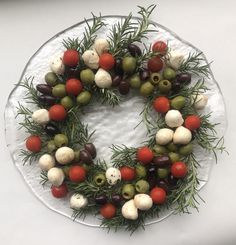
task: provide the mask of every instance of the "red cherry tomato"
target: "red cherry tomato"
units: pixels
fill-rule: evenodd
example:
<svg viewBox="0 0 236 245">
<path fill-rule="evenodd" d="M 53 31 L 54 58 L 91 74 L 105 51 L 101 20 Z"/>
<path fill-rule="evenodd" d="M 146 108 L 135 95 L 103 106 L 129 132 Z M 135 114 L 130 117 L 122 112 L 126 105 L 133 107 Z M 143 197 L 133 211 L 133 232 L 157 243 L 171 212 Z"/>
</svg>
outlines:
<svg viewBox="0 0 236 245">
<path fill-rule="evenodd" d="M 201 124 L 201 120 L 199 116 L 195 115 L 190 115 L 192 116 L 188 116 L 185 120 L 185 124 L 184 122 L 186 128 L 188 128 L 189 130 L 193 130 L 192 131 L 197 129 L 200 128 Z"/>
<path fill-rule="evenodd" d="M 170 103 L 168 98 L 163 96 L 159 97 L 158 97 L 154 100 L 153 105 L 154 108 L 157 112 L 162 113 L 167 113 L 165 112 L 169 111 L 170 107 Z"/>
<path fill-rule="evenodd" d="M 83 182 L 85 180 L 86 176 L 86 171 L 83 167 L 79 166 L 72 166 L 71 168 L 70 166 L 69 173 L 69 177 L 72 182 Z"/>
<path fill-rule="evenodd" d="M 151 162 L 154 156 L 153 152 L 147 147 L 143 147 L 139 149 L 138 149 L 137 153 L 137 157 L 138 161 L 142 162 L 143 164 L 147 164 Z"/>
<path fill-rule="evenodd" d="M 136 172 L 134 168 L 128 167 L 126 166 L 124 166 L 120 168 L 121 176 L 122 180 L 126 181 L 130 181 L 134 179 L 136 175 Z"/>
<path fill-rule="evenodd" d="M 82 91 L 82 87 L 83 88 L 81 83 L 80 80 L 76 79 L 69 79 L 68 81 L 67 79 L 66 86 L 66 91 L 68 94 L 72 94 L 72 95 L 76 96 Z"/>
<path fill-rule="evenodd" d="M 158 204 L 163 204 L 166 200 L 166 191 L 163 189 L 159 187 L 155 187 L 151 190 L 150 195 L 153 201 L 153 203 Z"/>
<path fill-rule="evenodd" d="M 74 67 L 77 66 L 77 65 L 79 61 L 79 55 L 77 51 L 73 49 L 69 49 L 65 51 L 63 57 L 63 63 L 68 66 L 70 67 Z"/>
<path fill-rule="evenodd" d="M 156 56 L 157 57 L 152 57 L 152 58 L 148 60 L 148 70 L 152 72 L 160 72 L 158 71 L 162 70 L 163 66 L 163 62 L 160 57 Z"/>
<path fill-rule="evenodd" d="M 108 203 L 104 205 L 100 208 L 100 213 L 105 219 L 109 219 L 113 218 L 116 214 L 116 208 L 113 204 L 109 203 Z"/>
<path fill-rule="evenodd" d="M 53 186 L 51 187 L 51 191 L 52 195 L 56 198 L 62 198 L 66 196 L 68 192 L 68 189 L 66 184 L 64 182 L 63 184 L 57 187 L 58 186 Z"/>
<path fill-rule="evenodd" d="M 187 167 L 185 163 L 183 162 L 176 162 L 172 164 L 171 169 L 171 173 L 174 177 L 178 178 L 182 178 L 186 176 L 187 172 Z"/>
<path fill-rule="evenodd" d="M 50 107 L 49 112 L 49 116 L 51 120 L 58 121 L 62 121 L 66 118 L 67 114 L 65 109 L 62 105 L 56 104 L 57 105 L 52 105 L 54 106 Z"/>
<path fill-rule="evenodd" d="M 114 58 L 111 54 L 107 53 L 103 53 L 103 55 L 102 53 L 99 59 L 99 66 L 105 70 L 109 70 L 112 69 L 115 63 L 115 59 Z"/>
<path fill-rule="evenodd" d="M 157 52 L 161 54 L 161 55 L 165 55 L 167 51 L 168 48 L 166 43 L 162 41 L 156 41 L 152 46 L 152 50 L 153 52 Z"/>
<path fill-rule="evenodd" d="M 27 138 L 26 143 L 26 148 L 30 151 L 35 152 L 39 152 L 41 150 L 41 146 L 42 144 L 41 140 L 39 136 L 31 136 Z"/>
</svg>

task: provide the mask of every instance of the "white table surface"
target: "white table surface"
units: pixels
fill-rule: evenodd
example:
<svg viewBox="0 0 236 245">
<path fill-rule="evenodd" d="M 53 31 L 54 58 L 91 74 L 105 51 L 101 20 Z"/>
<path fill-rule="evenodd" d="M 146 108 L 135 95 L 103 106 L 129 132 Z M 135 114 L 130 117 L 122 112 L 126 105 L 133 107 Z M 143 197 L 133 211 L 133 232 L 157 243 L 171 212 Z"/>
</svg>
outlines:
<svg viewBox="0 0 236 245">
<path fill-rule="evenodd" d="M 235 60 L 236 50 L 236 2 L 232 0 L 168 0 L 158 0 L 158 6 L 151 18 L 174 31 L 181 37 L 193 44 L 204 52 L 209 60 L 214 60 L 212 67 L 215 76 L 221 87 L 226 101 L 229 125 L 225 137 L 230 156 L 224 155 L 219 158 L 219 163 L 213 167 L 208 184 L 201 193 L 206 203 L 201 204 L 199 213 L 193 210 L 193 215 L 172 216 L 160 223 L 147 227 L 145 232 L 139 232 L 131 237 L 125 233 L 108 233 L 100 229 L 89 228 L 74 222 L 46 208 L 30 191 L 11 161 L 5 142 L 3 114 L 8 95 L 18 80 L 26 63 L 33 53 L 47 40 L 58 32 L 80 21 L 85 17 L 90 17 L 90 12 L 106 14 L 117 14 L 126 15 L 130 10 L 134 12 L 138 9 L 134 6 L 156 2 L 148 0 L 144 1 L 122 0 L 116 1 L 112 0 L 60 1 L 42 1 L 0 0 L 0 82 L 1 86 L 0 107 L 1 118 L 0 147 L 1 152 L 0 173 L 0 243 L 6 245 L 15 244 L 58 244 L 91 244 L 104 245 L 109 244 L 116 245 L 125 244 L 129 241 L 138 244 L 192 245 L 196 244 L 207 245 L 236 245 L 236 163 L 234 158 L 236 114 L 235 106 L 236 80 L 236 64 Z"/>
</svg>

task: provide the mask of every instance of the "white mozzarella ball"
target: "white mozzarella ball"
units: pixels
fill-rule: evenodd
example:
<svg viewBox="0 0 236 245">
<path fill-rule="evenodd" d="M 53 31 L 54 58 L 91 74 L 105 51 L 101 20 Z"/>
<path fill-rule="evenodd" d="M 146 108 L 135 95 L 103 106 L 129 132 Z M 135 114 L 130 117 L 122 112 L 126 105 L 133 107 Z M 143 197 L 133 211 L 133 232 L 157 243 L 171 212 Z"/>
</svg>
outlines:
<svg viewBox="0 0 236 245">
<path fill-rule="evenodd" d="M 47 174 L 48 179 L 52 184 L 52 185 L 56 186 L 60 186 L 63 182 L 65 177 L 63 170 L 59 168 L 55 167 L 54 167 L 50 169 Z"/>
<path fill-rule="evenodd" d="M 126 202 L 125 203 L 122 207 L 121 211 L 124 218 L 131 220 L 136 220 L 138 217 L 138 210 L 135 205 L 133 199 L 130 200 Z"/>
<path fill-rule="evenodd" d="M 65 147 L 61 147 L 56 151 L 55 155 L 56 159 L 58 162 L 59 163 L 63 165 L 70 163 L 74 158 L 75 156 L 74 152 L 71 148 L 64 146 Z"/>
<path fill-rule="evenodd" d="M 207 104 L 208 100 L 208 97 L 206 95 L 202 94 L 200 94 L 196 95 L 194 97 L 194 94 L 191 98 L 191 100 L 195 109 L 198 110 L 204 109 Z"/>
<path fill-rule="evenodd" d="M 156 143 L 160 145 L 165 145 L 172 141 L 174 133 L 173 130 L 166 128 L 165 128 L 158 130 L 158 131 L 156 135 Z"/>
<path fill-rule="evenodd" d="M 65 69 L 65 67 L 63 63 L 63 54 L 61 54 L 51 61 L 50 66 L 51 70 L 55 73 L 59 75 L 62 75 L 64 73 Z"/>
<path fill-rule="evenodd" d="M 41 156 L 38 163 L 41 170 L 47 171 L 55 166 L 55 161 L 54 157 L 48 154 L 45 154 Z"/>
<path fill-rule="evenodd" d="M 192 134 L 190 130 L 185 127 L 181 126 L 177 128 L 174 133 L 173 140 L 174 144 L 184 144 L 184 145 L 189 143 L 190 142 L 192 138 Z"/>
<path fill-rule="evenodd" d="M 91 50 L 87 50 L 83 53 L 82 58 L 84 62 L 89 68 L 94 69 L 98 69 L 99 65 L 99 57 L 97 53 L 95 51 Z"/>
<path fill-rule="evenodd" d="M 134 205 L 135 205 L 137 209 L 144 210 L 148 210 L 152 207 L 153 203 L 152 199 L 149 195 L 145 194 L 137 194 L 136 196 L 135 194 L 134 201 Z"/>
<path fill-rule="evenodd" d="M 109 50 L 109 44 L 107 40 L 103 38 L 99 38 L 95 40 L 94 44 L 94 48 L 97 53 L 99 56 L 103 53 Z"/>
<path fill-rule="evenodd" d="M 81 194 L 75 194 L 71 196 L 70 201 L 70 207 L 73 209 L 79 210 L 80 209 L 85 207 L 85 205 L 86 207 L 88 203 L 88 199 L 84 196 Z"/>
<path fill-rule="evenodd" d="M 110 74 L 106 71 L 103 69 L 101 68 L 96 72 L 95 77 L 95 81 L 96 85 L 100 88 L 110 88 L 112 84 L 112 79 Z"/>
<path fill-rule="evenodd" d="M 168 55 L 168 62 L 167 62 L 169 66 L 171 66 L 173 69 L 178 70 L 183 62 L 184 60 L 184 55 L 181 53 L 177 51 L 170 51 L 170 53 Z"/>
<path fill-rule="evenodd" d="M 115 185 L 120 179 L 121 181 L 121 174 L 119 169 L 112 167 L 111 167 L 107 169 L 106 172 L 106 177 L 108 184 L 113 185 Z"/>
<path fill-rule="evenodd" d="M 32 115 L 32 120 L 36 123 L 42 125 L 44 125 L 48 123 L 50 119 L 49 117 L 49 113 L 48 110 L 44 109 L 38 109 L 40 110 L 36 110 Z"/>
<path fill-rule="evenodd" d="M 168 126 L 172 128 L 178 127 L 182 125 L 184 121 L 184 120 L 181 113 L 177 110 L 169 110 L 165 116 L 165 121 Z"/>
</svg>

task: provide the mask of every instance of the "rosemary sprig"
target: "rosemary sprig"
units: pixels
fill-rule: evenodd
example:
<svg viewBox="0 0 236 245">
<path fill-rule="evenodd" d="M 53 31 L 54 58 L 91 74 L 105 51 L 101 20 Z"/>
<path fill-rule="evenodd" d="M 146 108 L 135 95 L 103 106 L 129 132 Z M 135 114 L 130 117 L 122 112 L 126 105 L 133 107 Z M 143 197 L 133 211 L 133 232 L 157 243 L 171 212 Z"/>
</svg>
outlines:
<svg viewBox="0 0 236 245">
<path fill-rule="evenodd" d="M 176 189 L 172 191 L 172 192 L 169 197 L 169 201 L 172 205 L 176 213 L 190 213 L 190 208 L 194 208 L 198 210 L 199 201 L 202 200 L 204 203 L 204 201 L 200 196 L 198 192 L 199 191 L 198 186 L 199 188 L 200 181 L 198 177 L 198 172 L 197 170 L 199 166 L 199 163 L 193 153 L 192 153 L 183 160 L 188 164 L 188 173 L 186 177 L 182 180 L 178 182 L 178 185 Z"/>
<path fill-rule="evenodd" d="M 40 178 L 41 178 L 40 183 L 42 186 L 46 186 L 45 185 L 48 181 L 47 171 L 41 171 Z"/>
<path fill-rule="evenodd" d="M 92 22 L 91 26 L 87 19 L 85 19 L 86 26 L 84 29 L 83 37 L 80 41 L 78 37 L 73 39 L 69 38 L 65 40 L 64 38 L 63 42 L 63 46 L 67 49 L 75 49 L 82 54 L 83 53 L 87 50 L 91 48 L 92 44 L 93 45 L 96 38 L 97 37 L 96 32 L 104 26 L 105 26 L 105 24 L 102 19 L 102 15 L 96 16 L 92 13 Z"/>
<path fill-rule="evenodd" d="M 210 75 L 210 71 L 209 69 L 210 63 L 205 63 L 205 61 L 203 57 L 200 56 L 202 56 L 202 52 L 198 53 L 197 52 L 195 53 L 190 53 L 187 58 L 181 65 L 178 71 L 181 72 L 188 72 L 194 74 L 198 76 L 204 76 L 209 77 Z"/>
<path fill-rule="evenodd" d="M 121 100 L 121 96 L 116 93 L 116 90 L 106 89 L 102 89 L 94 86 L 92 89 L 94 95 L 96 99 L 96 101 L 98 100 L 103 104 L 107 104 L 113 107 L 117 105 L 118 105 Z"/>
<path fill-rule="evenodd" d="M 42 104 L 40 103 L 38 98 L 39 94 L 37 90 L 35 88 L 33 84 L 34 78 L 35 77 L 27 77 L 18 85 L 26 89 L 27 92 L 26 93 L 24 98 L 26 101 L 28 103 L 37 105 L 40 108 L 42 108 Z"/>
<path fill-rule="evenodd" d="M 156 30 L 151 29 L 150 26 L 155 25 L 151 22 L 150 22 L 149 18 L 154 9 L 155 9 L 156 5 L 153 4 L 146 8 L 138 6 L 140 10 L 139 10 L 138 14 L 140 15 L 140 19 L 137 20 L 137 22 L 133 22 L 132 20 L 132 16 L 131 12 L 123 21 L 124 22 L 119 22 L 113 26 L 110 32 L 110 35 L 108 36 L 110 45 L 110 52 L 115 56 L 123 56 L 126 54 L 126 50 L 129 44 L 135 42 L 141 42 L 143 38 L 147 38 L 148 37 L 146 35 L 150 32 L 155 32 Z"/>
<path fill-rule="evenodd" d="M 23 166 L 24 165 L 27 163 L 31 164 L 30 165 L 34 162 L 38 160 L 43 154 L 47 153 L 46 151 L 42 149 L 40 152 L 31 152 L 27 150 L 22 149 L 20 152 L 19 157 L 21 157 L 23 162 Z"/>
<path fill-rule="evenodd" d="M 128 147 L 124 145 L 120 146 L 116 145 L 112 145 L 111 148 L 113 155 L 112 153 L 111 159 L 113 166 L 119 168 L 124 165 L 128 166 L 133 167 L 135 166 L 137 162 L 136 157 L 137 148 L 132 147 L 128 148 Z"/>
</svg>

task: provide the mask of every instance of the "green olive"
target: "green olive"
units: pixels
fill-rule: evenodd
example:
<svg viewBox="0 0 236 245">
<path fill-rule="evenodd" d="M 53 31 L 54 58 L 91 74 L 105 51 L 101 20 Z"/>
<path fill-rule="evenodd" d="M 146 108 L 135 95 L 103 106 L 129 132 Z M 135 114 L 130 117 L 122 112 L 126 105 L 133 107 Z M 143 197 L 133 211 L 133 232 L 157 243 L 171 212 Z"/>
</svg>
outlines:
<svg viewBox="0 0 236 245">
<path fill-rule="evenodd" d="M 96 185 L 99 186 L 103 186 L 106 182 L 106 178 L 104 174 L 105 173 L 99 173 L 95 175 L 93 179 Z"/>
<path fill-rule="evenodd" d="M 80 150 L 76 149 L 78 150 L 74 150 L 74 152 L 75 156 L 73 161 L 77 163 L 80 161 Z"/>
<path fill-rule="evenodd" d="M 162 155 L 168 152 L 168 150 L 163 146 L 159 145 L 155 145 L 153 148 L 153 150 L 155 154 L 155 155 L 160 156 L 158 155 Z"/>
<path fill-rule="evenodd" d="M 83 83 L 88 84 L 93 84 L 95 76 L 93 71 L 91 69 L 87 68 L 87 69 L 81 71 L 80 74 L 80 78 Z"/>
<path fill-rule="evenodd" d="M 185 104 L 185 97 L 182 96 L 178 96 L 174 98 L 171 100 L 171 107 L 174 109 L 179 110 L 183 108 Z"/>
<path fill-rule="evenodd" d="M 158 168 L 157 171 L 157 176 L 161 179 L 163 179 L 167 177 L 169 173 L 169 170 L 166 168 Z"/>
<path fill-rule="evenodd" d="M 177 153 L 173 152 L 169 152 L 168 155 L 172 163 L 174 162 L 178 162 L 180 159 L 180 155 Z"/>
<path fill-rule="evenodd" d="M 179 153 L 184 156 L 186 156 L 190 154 L 193 150 L 193 145 L 190 143 L 184 146 L 181 146 L 179 150 Z"/>
<path fill-rule="evenodd" d="M 151 82 L 147 81 L 148 82 L 143 83 L 140 88 L 140 91 L 141 95 L 146 96 L 148 96 L 152 94 L 154 90 L 154 87 Z"/>
<path fill-rule="evenodd" d="M 132 89 L 133 88 L 140 88 L 141 84 L 141 80 L 139 75 L 138 74 L 134 74 L 134 75 L 130 77 L 129 82 L 129 83 Z"/>
<path fill-rule="evenodd" d="M 159 73 L 152 73 L 150 78 L 151 82 L 153 85 L 157 85 L 161 79 L 161 74 Z"/>
<path fill-rule="evenodd" d="M 125 184 L 122 188 L 122 195 L 124 199 L 132 199 L 134 197 L 135 193 L 135 189 L 133 185 L 131 184 Z"/>
<path fill-rule="evenodd" d="M 47 144 L 47 150 L 50 154 L 51 153 L 57 149 L 56 145 L 55 144 L 54 140 L 50 140 Z"/>
<path fill-rule="evenodd" d="M 135 72 L 136 66 L 136 59 L 134 57 L 128 56 L 129 57 L 124 57 L 122 61 L 122 68 L 125 73 L 131 74 Z"/>
<path fill-rule="evenodd" d="M 56 74 L 52 72 L 48 72 L 45 76 L 45 81 L 48 85 L 52 87 L 58 84 L 58 78 Z"/>
<path fill-rule="evenodd" d="M 136 177 L 139 178 L 145 178 L 147 174 L 146 168 L 142 165 L 138 164 L 139 165 L 136 165 L 135 169 L 136 173 Z"/>
<path fill-rule="evenodd" d="M 158 85 L 159 91 L 164 94 L 168 94 L 170 91 L 172 86 L 170 81 L 166 80 L 161 80 Z"/>
<path fill-rule="evenodd" d="M 69 174 L 70 166 L 66 166 L 62 168 L 63 171 L 66 177 L 69 177 Z"/>
<path fill-rule="evenodd" d="M 61 105 L 66 109 L 71 109 L 73 106 L 73 101 L 71 97 L 67 96 L 63 97 L 60 101 Z"/>
<path fill-rule="evenodd" d="M 177 152 L 178 150 L 178 146 L 176 145 L 172 142 L 171 142 L 167 145 L 167 149 L 171 152 Z"/>
<path fill-rule="evenodd" d="M 142 180 L 137 181 L 135 185 L 135 188 L 137 192 L 142 193 L 146 193 L 148 192 L 150 187 L 149 183 L 145 180 L 141 179 Z"/>
<path fill-rule="evenodd" d="M 76 99 L 78 104 L 85 105 L 87 105 L 90 101 L 92 96 L 90 92 L 88 91 L 82 91 L 77 97 Z"/>
<path fill-rule="evenodd" d="M 53 96 L 57 97 L 62 98 L 66 96 L 66 89 L 64 84 L 57 84 L 57 85 L 53 87 L 52 92 Z"/>
<path fill-rule="evenodd" d="M 166 79 L 171 81 L 172 80 L 176 77 L 176 73 L 175 70 L 174 70 L 171 68 L 165 68 L 163 72 L 163 77 Z"/>
<path fill-rule="evenodd" d="M 54 137 L 54 141 L 56 146 L 59 147 L 65 146 L 68 145 L 68 139 L 66 135 L 62 134 L 56 134 Z"/>
</svg>

